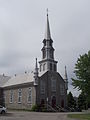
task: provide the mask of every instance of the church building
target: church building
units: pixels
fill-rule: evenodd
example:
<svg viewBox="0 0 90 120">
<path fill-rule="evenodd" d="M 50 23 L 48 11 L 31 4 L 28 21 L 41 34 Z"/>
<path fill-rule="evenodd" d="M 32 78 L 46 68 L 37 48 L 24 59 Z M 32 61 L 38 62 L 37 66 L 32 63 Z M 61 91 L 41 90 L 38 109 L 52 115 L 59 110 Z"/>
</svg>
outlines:
<svg viewBox="0 0 90 120">
<path fill-rule="evenodd" d="M 40 106 L 48 105 L 48 107 L 54 108 L 58 107 L 62 108 L 66 108 L 67 106 L 67 94 L 68 84 L 66 66 L 65 69 L 65 78 L 62 78 L 62 77 L 59 72 L 57 72 L 57 62 L 54 57 L 54 53 L 55 49 L 53 47 L 53 41 L 51 37 L 49 22 L 48 14 L 47 12 L 47 16 L 46 27 L 45 36 L 43 40 L 43 47 L 41 50 L 42 54 L 42 58 L 40 62 L 39 60 L 39 69 L 38 66 L 38 62 L 36 57 L 35 69 L 34 72 L 29 73 L 27 72 L 23 73 L 25 74 L 16 75 L 8 79 L 1 87 L 3 91 L 4 101 L 5 101 L 5 105 L 7 108 L 20 109 L 29 109 L 34 105 L 42 105 Z"/>
</svg>

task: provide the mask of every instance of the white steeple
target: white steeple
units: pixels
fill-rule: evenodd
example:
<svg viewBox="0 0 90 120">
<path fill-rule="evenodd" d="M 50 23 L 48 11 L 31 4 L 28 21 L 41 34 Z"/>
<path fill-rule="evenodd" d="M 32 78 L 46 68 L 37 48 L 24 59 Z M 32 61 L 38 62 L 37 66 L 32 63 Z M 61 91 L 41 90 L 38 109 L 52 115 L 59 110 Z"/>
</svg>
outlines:
<svg viewBox="0 0 90 120">
<path fill-rule="evenodd" d="M 54 54 L 53 41 L 51 37 L 50 30 L 49 22 L 48 15 L 48 8 L 47 10 L 47 20 L 46 27 L 45 36 L 43 42 L 43 48 L 41 49 L 42 53 L 42 59 L 43 60 L 39 61 L 40 67 L 40 72 L 42 72 L 42 73 L 46 71 L 55 71 L 56 73 L 57 69 L 57 61 L 54 60 Z"/>
<path fill-rule="evenodd" d="M 51 39 L 50 28 L 49 23 L 48 12 L 48 8 L 47 10 L 47 16 L 46 27 L 45 34 L 45 38 L 43 38 L 47 40 Z"/>
</svg>

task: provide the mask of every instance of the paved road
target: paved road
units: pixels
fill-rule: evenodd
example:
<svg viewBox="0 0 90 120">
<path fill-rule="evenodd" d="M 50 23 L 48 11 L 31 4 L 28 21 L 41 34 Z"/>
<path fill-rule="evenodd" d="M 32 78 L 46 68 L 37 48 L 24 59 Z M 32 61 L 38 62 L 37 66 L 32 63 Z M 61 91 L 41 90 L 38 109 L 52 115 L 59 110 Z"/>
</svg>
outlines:
<svg viewBox="0 0 90 120">
<path fill-rule="evenodd" d="M 0 113 L 0 120 L 75 120 L 77 119 L 73 119 L 67 118 L 67 114 L 77 114 L 90 113 L 90 111 L 79 112 L 75 112 L 69 113 L 71 112 L 67 113 L 62 112 L 64 113 L 46 113 L 40 112 L 42 113 L 38 112 L 31 112 L 17 111 L 8 111 L 8 113 L 4 115 L 1 115 Z"/>
<path fill-rule="evenodd" d="M 72 120 L 69 118 L 67 118 L 67 113 L 47 113 L 33 112 L 23 112 L 19 111 L 21 112 L 14 111 L 10 111 L 5 115 L 0 115 L 0 120 Z"/>
</svg>

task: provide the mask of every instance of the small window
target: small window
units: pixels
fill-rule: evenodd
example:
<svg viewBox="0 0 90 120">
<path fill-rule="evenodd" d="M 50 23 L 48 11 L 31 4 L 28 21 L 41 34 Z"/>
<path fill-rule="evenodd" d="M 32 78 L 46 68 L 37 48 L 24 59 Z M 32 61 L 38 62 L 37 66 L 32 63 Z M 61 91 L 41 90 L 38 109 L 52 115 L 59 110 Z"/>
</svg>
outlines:
<svg viewBox="0 0 90 120">
<path fill-rule="evenodd" d="M 40 88 L 41 94 L 45 94 L 45 82 L 41 80 L 41 83 Z"/>
<path fill-rule="evenodd" d="M 13 90 L 10 90 L 10 103 L 13 103 Z"/>
<path fill-rule="evenodd" d="M 43 71 L 45 71 L 45 68 L 46 64 L 43 64 Z"/>
<path fill-rule="evenodd" d="M 56 64 L 54 64 L 54 71 L 56 71 Z"/>
<path fill-rule="evenodd" d="M 46 46 L 46 41 L 44 41 L 44 46 Z"/>
<path fill-rule="evenodd" d="M 52 70 L 52 63 L 50 63 L 50 70 Z"/>
<path fill-rule="evenodd" d="M 32 102 L 32 88 L 30 88 L 32 87 L 28 88 L 28 94 L 27 92 L 28 96 L 27 94 L 28 97 L 27 99 L 29 104 L 30 103 Z"/>
<path fill-rule="evenodd" d="M 46 56 L 46 52 L 47 51 L 43 50 L 43 60 Z"/>
<path fill-rule="evenodd" d="M 52 42 L 50 40 L 49 45 L 50 46 L 52 46 Z"/>
<path fill-rule="evenodd" d="M 64 85 L 60 85 L 60 94 L 62 95 L 66 94 L 65 93 Z"/>
<path fill-rule="evenodd" d="M 18 89 L 18 103 L 21 103 L 22 99 L 22 89 Z"/>
<path fill-rule="evenodd" d="M 53 52 L 54 51 L 50 50 L 50 58 L 54 59 L 53 58 Z"/>
<path fill-rule="evenodd" d="M 40 65 L 40 73 L 42 69 L 42 65 Z"/>
</svg>

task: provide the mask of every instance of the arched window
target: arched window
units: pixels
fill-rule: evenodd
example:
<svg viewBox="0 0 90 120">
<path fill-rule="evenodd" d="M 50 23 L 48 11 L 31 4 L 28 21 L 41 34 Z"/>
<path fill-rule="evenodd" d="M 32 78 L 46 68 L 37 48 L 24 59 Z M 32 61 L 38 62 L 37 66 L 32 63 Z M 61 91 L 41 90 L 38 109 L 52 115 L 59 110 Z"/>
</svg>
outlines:
<svg viewBox="0 0 90 120">
<path fill-rule="evenodd" d="M 47 51 L 43 50 L 43 60 L 46 56 L 46 52 Z"/>
<path fill-rule="evenodd" d="M 13 103 L 13 90 L 10 90 L 10 103 Z"/>
<path fill-rule="evenodd" d="M 54 64 L 54 71 L 56 71 L 56 64 Z"/>
<path fill-rule="evenodd" d="M 18 90 L 18 103 L 21 103 L 22 101 L 22 89 L 20 87 Z"/>
<path fill-rule="evenodd" d="M 63 95 L 65 94 L 65 89 L 63 84 L 61 84 L 60 87 L 60 94 Z"/>
<path fill-rule="evenodd" d="M 28 88 L 28 89 L 27 95 L 28 93 L 27 98 L 28 103 L 31 103 L 32 99 L 32 88 L 30 88 L 32 87 Z"/>
<path fill-rule="evenodd" d="M 41 80 L 40 84 L 40 88 L 41 94 L 45 94 L 45 82 Z"/>
<path fill-rule="evenodd" d="M 43 67 L 43 71 L 45 71 L 46 62 L 45 64 L 44 62 Z"/>
<path fill-rule="evenodd" d="M 51 90 L 55 92 L 56 90 L 56 80 L 55 79 L 51 79 Z"/>
<path fill-rule="evenodd" d="M 50 70 L 52 70 L 52 63 L 50 63 Z"/>
<path fill-rule="evenodd" d="M 42 69 L 42 65 L 40 65 L 40 73 Z"/>
</svg>

